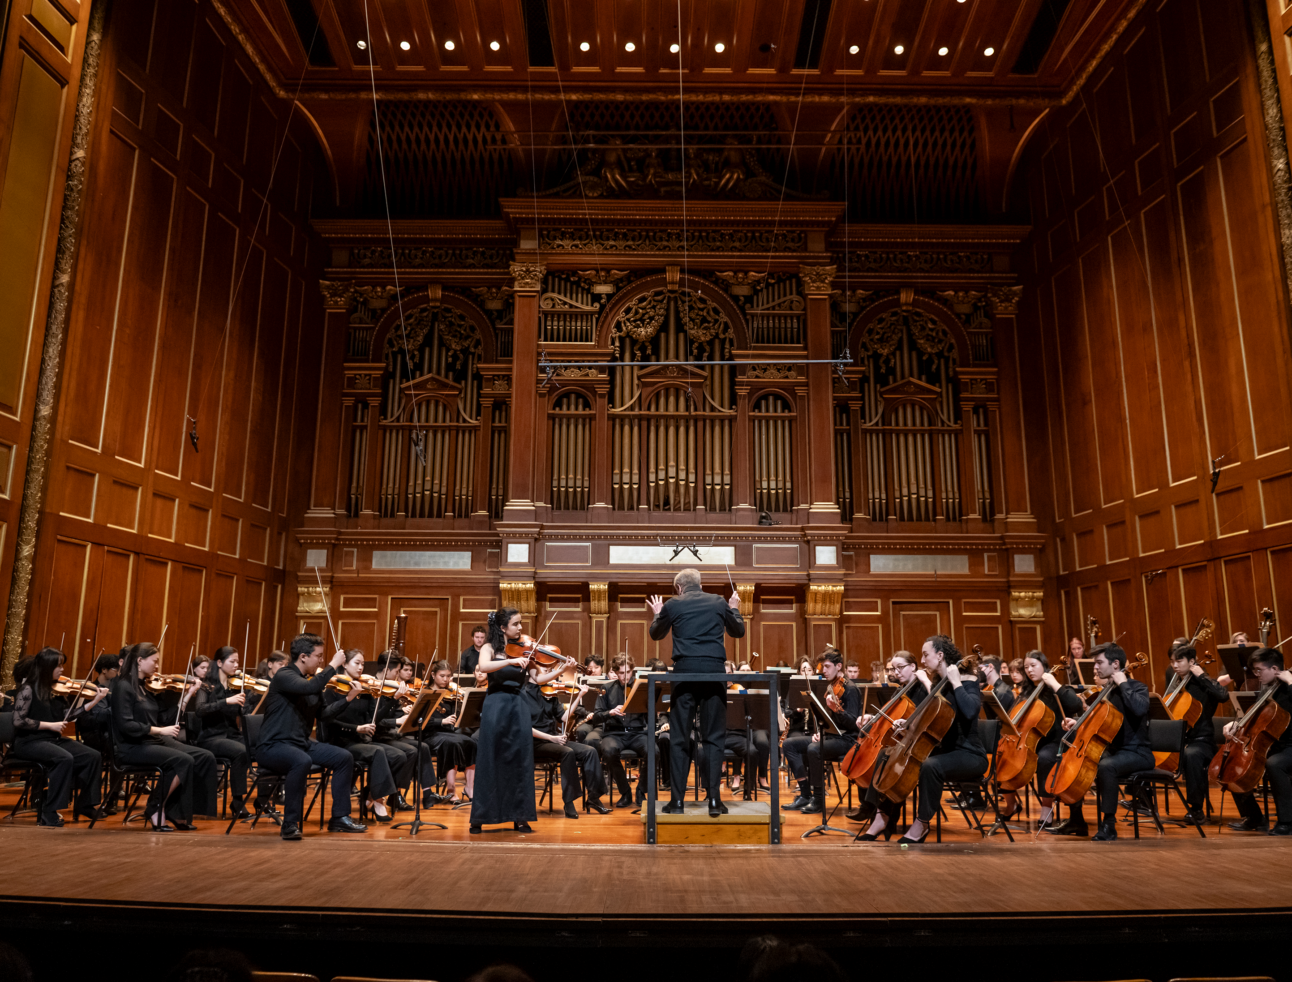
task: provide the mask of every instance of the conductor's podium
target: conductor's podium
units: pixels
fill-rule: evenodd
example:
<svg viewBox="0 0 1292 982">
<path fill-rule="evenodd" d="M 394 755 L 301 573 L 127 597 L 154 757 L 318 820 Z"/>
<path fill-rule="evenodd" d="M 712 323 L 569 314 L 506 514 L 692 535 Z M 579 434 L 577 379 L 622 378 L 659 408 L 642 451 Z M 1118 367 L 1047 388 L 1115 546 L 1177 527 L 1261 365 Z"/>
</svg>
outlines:
<svg viewBox="0 0 1292 982">
<path fill-rule="evenodd" d="M 656 825 L 657 844 L 764 844 L 768 842 L 771 813 L 769 801 L 746 801 L 742 799 L 723 799 L 729 813 L 710 819 L 706 800 L 689 801 L 684 804 L 685 811 L 682 815 L 663 814 L 664 801 L 657 802 Z M 645 838 L 646 812 L 643 808 L 642 817 L 644 842 Z"/>
</svg>

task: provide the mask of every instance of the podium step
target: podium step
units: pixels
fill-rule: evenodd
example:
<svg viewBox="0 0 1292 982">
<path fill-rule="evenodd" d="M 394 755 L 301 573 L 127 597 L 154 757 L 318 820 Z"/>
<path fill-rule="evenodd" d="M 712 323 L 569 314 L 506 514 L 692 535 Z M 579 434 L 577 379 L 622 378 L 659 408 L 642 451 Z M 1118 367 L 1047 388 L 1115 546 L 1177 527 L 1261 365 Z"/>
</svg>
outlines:
<svg viewBox="0 0 1292 982">
<path fill-rule="evenodd" d="M 662 809 L 666 802 L 656 802 L 656 835 L 658 844 L 767 844 L 771 815 L 768 801 L 723 800 L 729 813 L 712 819 L 708 816 L 707 802 L 685 802 L 683 815 L 662 814 Z M 644 842 L 646 814 L 643 808 L 642 817 Z"/>
</svg>

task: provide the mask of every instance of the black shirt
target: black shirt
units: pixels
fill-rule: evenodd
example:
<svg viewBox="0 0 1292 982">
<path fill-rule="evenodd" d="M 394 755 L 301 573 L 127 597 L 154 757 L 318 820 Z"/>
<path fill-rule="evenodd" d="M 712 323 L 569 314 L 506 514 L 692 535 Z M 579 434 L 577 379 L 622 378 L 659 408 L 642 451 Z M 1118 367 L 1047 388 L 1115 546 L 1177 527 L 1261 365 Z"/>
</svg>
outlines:
<svg viewBox="0 0 1292 982">
<path fill-rule="evenodd" d="M 1109 752 L 1123 750 L 1151 753 L 1151 745 L 1148 734 L 1149 690 L 1145 684 L 1129 677 L 1125 682 L 1115 685 L 1107 700 L 1124 714 L 1122 729 L 1109 745 Z"/>
<path fill-rule="evenodd" d="M 459 657 L 458 674 L 474 673 L 479 661 L 480 653 L 472 644 L 461 652 Z"/>
<path fill-rule="evenodd" d="M 1228 702 L 1228 691 L 1204 671 L 1200 676 L 1190 673 L 1183 688 L 1201 707 L 1201 714 L 1195 724 L 1189 731 L 1186 738 L 1188 742 L 1203 741 L 1213 745 L 1215 741 L 1213 718 L 1216 710 L 1220 704 Z"/>
<path fill-rule="evenodd" d="M 855 720 L 861 713 L 862 701 L 861 692 L 851 680 L 845 680 L 844 692 L 840 702 L 843 707 L 842 711 L 830 710 L 830 715 L 836 725 L 844 735 L 855 734 L 859 731 Z M 827 693 L 830 691 L 828 687 L 831 683 L 827 683 Z M 827 731 L 827 735 L 833 735 L 831 731 Z M 824 698 L 821 703 L 826 704 Z"/>
<path fill-rule="evenodd" d="M 982 703 L 982 693 L 980 684 L 975 677 L 962 680 L 961 686 L 957 688 L 948 685 L 941 690 L 941 694 L 956 709 L 956 716 L 938 748 L 934 753 L 945 753 L 955 750 L 962 750 L 986 756 L 984 749 L 978 735 L 978 718 Z"/>
<path fill-rule="evenodd" d="M 235 694 L 221 682 L 219 669 L 211 669 L 208 674 L 207 684 L 211 686 L 210 690 L 200 689 L 194 698 L 190 710 L 200 717 L 201 727 L 197 737 L 199 744 L 203 739 L 226 738 L 238 738 L 237 729 L 237 721 L 242 707 L 228 704 L 227 699 Z"/>
<path fill-rule="evenodd" d="M 1277 687 L 1272 697 L 1273 701 L 1286 711 L 1292 716 L 1292 688 L 1281 681 L 1277 681 L 1273 684 Z M 1292 724 L 1289 724 L 1284 730 L 1283 734 L 1272 744 L 1268 753 L 1272 755 L 1292 747 Z"/>
<path fill-rule="evenodd" d="M 111 683 L 111 698 L 113 717 L 113 736 L 116 743 L 128 744 L 161 743 L 160 738 L 151 734 L 151 728 L 159 725 L 159 706 L 152 693 L 141 686 L 137 688 L 130 680 L 120 677 Z"/>
<path fill-rule="evenodd" d="M 545 696 L 538 685 L 532 682 L 526 682 L 521 691 L 521 695 L 530 711 L 531 728 L 554 736 L 560 733 L 564 712 L 558 701 L 553 697 Z"/>
<path fill-rule="evenodd" d="M 681 673 L 721 672 L 725 669 L 726 653 L 724 632 L 735 638 L 743 637 L 746 629 L 739 611 L 731 608 L 723 597 L 695 588 L 667 600 L 650 625 L 649 633 L 652 640 L 661 641 L 671 630 L 673 635 L 673 671 Z"/>
<path fill-rule="evenodd" d="M 646 713 L 625 714 L 621 717 L 609 715 L 609 711 L 624 704 L 626 695 L 624 686 L 617 680 L 604 687 L 597 699 L 593 713 L 589 715 L 588 722 L 601 727 L 603 733 L 632 732 L 644 732 L 646 728 Z"/>
<path fill-rule="evenodd" d="M 83 701 L 68 717 L 68 704 L 64 697 L 51 694 L 48 699 L 40 699 L 31 683 L 23 682 L 16 691 L 14 715 L 15 747 L 20 747 L 29 742 L 59 740 L 61 735 L 57 731 L 41 729 L 39 724 L 43 722 L 54 722 L 76 719 L 84 714 Z"/>
<path fill-rule="evenodd" d="M 279 669 L 271 681 L 269 690 L 264 697 L 264 721 L 260 736 L 261 746 L 268 746 L 284 743 L 308 750 L 310 737 L 315 722 L 324 706 L 323 694 L 327 683 L 337 672 L 329 666 L 307 679 L 293 661 Z"/>
</svg>

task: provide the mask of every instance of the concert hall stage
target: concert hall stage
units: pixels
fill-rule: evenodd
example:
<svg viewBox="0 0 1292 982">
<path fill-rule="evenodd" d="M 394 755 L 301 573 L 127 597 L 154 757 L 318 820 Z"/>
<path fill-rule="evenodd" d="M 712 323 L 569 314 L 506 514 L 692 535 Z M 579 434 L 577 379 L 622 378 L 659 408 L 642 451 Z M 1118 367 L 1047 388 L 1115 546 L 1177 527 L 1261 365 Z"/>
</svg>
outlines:
<svg viewBox="0 0 1292 982">
<path fill-rule="evenodd" d="M 631 980 L 656 977 L 671 953 L 705 977 L 728 978 L 744 940 L 764 932 L 816 943 L 830 950 L 852 974 L 901 966 L 914 956 L 924 969 L 952 969 L 960 959 L 995 958 L 1000 943 L 1039 946 L 1011 955 L 1010 979 L 1167 978 L 1180 975 L 1265 974 L 1277 977 L 1275 945 L 1292 907 L 1292 841 L 1211 831 L 1206 841 L 1180 835 L 1103 845 L 1071 840 L 963 841 L 904 848 L 834 837 L 825 846 L 801 847 L 795 837 L 782 846 L 664 846 L 555 843 L 505 834 L 448 842 L 433 830 L 411 838 L 311 834 L 301 843 L 281 843 L 271 829 L 236 835 L 126 832 L 112 819 L 103 828 L 57 832 L 18 825 L 0 827 L 5 864 L 0 937 L 45 943 L 69 952 L 89 940 L 131 936 L 164 965 L 190 947 L 239 946 L 265 969 L 380 975 L 454 980 L 494 960 L 516 961 L 544 982 L 572 970 Z"/>
</svg>

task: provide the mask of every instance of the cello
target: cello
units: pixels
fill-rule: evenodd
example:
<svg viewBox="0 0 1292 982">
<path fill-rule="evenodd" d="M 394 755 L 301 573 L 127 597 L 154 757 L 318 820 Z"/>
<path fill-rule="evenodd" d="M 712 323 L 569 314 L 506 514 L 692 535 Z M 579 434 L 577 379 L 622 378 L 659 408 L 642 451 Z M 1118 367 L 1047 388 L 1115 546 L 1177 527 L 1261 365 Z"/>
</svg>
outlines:
<svg viewBox="0 0 1292 982">
<path fill-rule="evenodd" d="M 1258 697 L 1245 715 L 1238 720 L 1230 737 L 1213 758 L 1208 769 L 1208 779 L 1233 793 L 1246 793 L 1254 790 L 1263 776 L 1269 748 L 1282 736 L 1292 718 L 1287 711 L 1273 701 L 1273 695 L 1284 682 L 1276 679 Z"/>
<path fill-rule="evenodd" d="M 1011 792 L 1020 790 L 1030 782 L 1036 770 L 1038 761 L 1037 748 L 1039 741 L 1054 725 L 1055 711 L 1039 698 L 1046 681 L 1042 680 L 1034 684 L 1033 690 L 1021 705 L 1014 708 L 1009 717 L 1018 735 L 1004 734 L 999 738 L 996 751 L 996 782 L 1003 791 Z"/>
<path fill-rule="evenodd" d="M 886 761 L 882 772 L 873 776 L 872 785 L 895 804 L 902 804 L 917 786 L 922 765 L 947 734 L 956 718 L 956 708 L 946 697 L 946 690 L 951 686 L 948 677 L 944 676 L 933 687 L 926 698 L 907 721 L 904 731 L 898 738 Z M 956 666 L 962 677 L 969 678 L 976 673 L 977 665 L 974 655 L 963 656 Z"/>
<path fill-rule="evenodd" d="M 909 717 L 915 711 L 915 705 L 910 696 L 913 686 L 921 683 L 917 677 L 903 687 L 861 727 L 858 738 L 842 759 L 839 769 L 848 779 L 862 788 L 869 787 L 874 769 L 881 751 L 895 743 L 894 728 L 896 720 Z"/>
<path fill-rule="evenodd" d="M 1165 709 L 1172 719 L 1185 721 L 1187 730 L 1191 730 L 1201 717 L 1202 704 L 1186 691 L 1190 673 L 1172 680 L 1162 700 Z M 1155 766 L 1159 769 L 1173 772 L 1178 770 L 1180 758 L 1178 753 L 1154 752 Z M 1192 647 L 1199 641 L 1210 637 L 1214 630 L 1214 622 L 1204 617 L 1199 623 L 1193 636 L 1185 647 Z M 1205 659 L 1199 657 L 1196 664 L 1203 665 L 1212 663 L 1214 659 L 1209 653 Z"/>
</svg>

